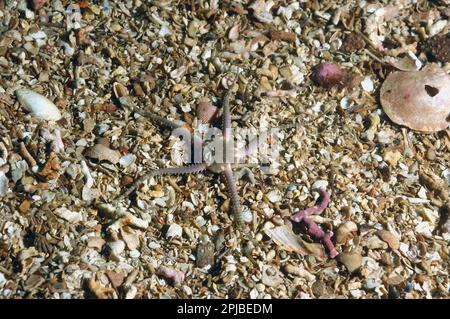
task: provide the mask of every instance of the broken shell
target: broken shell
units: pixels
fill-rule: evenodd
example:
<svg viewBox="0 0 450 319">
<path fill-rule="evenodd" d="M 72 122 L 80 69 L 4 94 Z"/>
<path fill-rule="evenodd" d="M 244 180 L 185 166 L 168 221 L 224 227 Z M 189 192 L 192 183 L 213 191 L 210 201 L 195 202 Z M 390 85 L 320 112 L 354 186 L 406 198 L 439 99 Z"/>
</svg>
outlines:
<svg viewBox="0 0 450 319">
<path fill-rule="evenodd" d="M 340 262 L 345 266 L 350 273 L 351 273 L 360 268 L 362 264 L 362 257 L 359 253 L 351 252 L 343 252 L 345 253 L 341 253 L 339 257 L 338 257 Z"/>
<path fill-rule="evenodd" d="M 408 51 L 404 57 L 397 58 L 391 57 L 386 58 L 387 62 L 389 63 L 396 68 L 402 71 L 418 71 L 422 67 L 422 63 L 413 52 L 409 51 Z"/>
<path fill-rule="evenodd" d="M 57 208 L 54 212 L 55 215 L 72 223 L 78 223 L 82 221 L 83 219 L 82 214 L 79 212 L 74 212 L 64 207 Z"/>
<path fill-rule="evenodd" d="M 235 24 L 229 31 L 228 38 L 233 41 L 235 41 L 239 39 L 239 24 Z"/>
<path fill-rule="evenodd" d="M 423 132 L 433 132 L 445 129 L 450 125 L 450 77 L 437 64 L 431 64 L 426 66 L 423 70 L 415 72 L 395 72 L 389 75 L 382 86 L 380 98 L 383 109 L 390 119 L 397 124 L 406 126 L 412 129 Z"/>
<path fill-rule="evenodd" d="M 373 91 L 374 87 L 373 81 L 371 80 L 370 76 L 365 76 L 363 80 L 362 80 L 360 84 L 361 84 L 362 88 L 367 92 L 369 92 Z"/>
<path fill-rule="evenodd" d="M 336 232 L 336 238 L 335 236 L 336 242 L 337 244 L 341 244 L 346 242 L 352 235 L 352 233 L 357 231 L 358 229 L 356 224 L 355 223 L 351 221 L 347 221 L 339 226 Z"/>
<path fill-rule="evenodd" d="M 364 241 L 364 245 L 368 248 L 372 250 L 377 249 L 387 249 L 388 245 L 378 237 L 374 235 L 368 238 Z"/>
<path fill-rule="evenodd" d="M 132 285 L 134 286 L 130 286 L 127 291 L 125 295 L 125 299 L 134 299 L 136 296 L 138 291 L 136 287 L 136 286 Z"/>
<path fill-rule="evenodd" d="M 126 87 L 120 83 L 117 82 L 113 84 L 113 91 L 116 98 L 119 99 L 122 97 L 130 95 Z"/>
<path fill-rule="evenodd" d="M 292 230 L 285 225 L 274 228 L 266 229 L 265 230 L 266 235 L 270 237 L 275 243 L 285 249 L 285 250 L 299 253 L 303 255 L 307 255 L 307 250 L 303 246 L 301 239 L 297 236 L 295 234 Z"/>
<path fill-rule="evenodd" d="M 56 121 L 61 120 L 62 116 L 60 112 L 53 102 L 48 99 L 40 94 L 25 88 L 16 89 L 15 93 L 19 101 L 34 117 L 45 120 L 52 121 Z"/>
<path fill-rule="evenodd" d="M 300 267 L 301 266 L 295 266 L 291 264 L 287 264 L 284 268 L 285 271 L 290 274 L 294 276 L 296 276 L 304 278 L 311 282 L 315 280 L 316 277 L 305 269 Z"/>
<path fill-rule="evenodd" d="M 271 13 L 271 9 L 275 4 L 275 2 L 271 0 L 267 1 L 261 0 L 257 0 L 250 5 L 249 8 L 253 10 L 253 13 L 256 19 L 264 23 L 272 23 L 273 21 L 273 17 Z"/>
<path fill-rule="evenodd" d="M 177 224 L 171 224 L 168 229 L 166 234 L 166 238 L 179 237 L 183 236 L 182 235 L 182 227 Z"/>
<path fill-rule="evenodd" d="M 119 163 L 122 167 L 127 167 L 134 163 L 136 159 L 136 157 L 135 155 L 130 153 L 130 154 L 125 155 L 120 158 Z"/>
<path fill-rule="evenodd" d="M 5 172 L 0 171 L 0 197 L 5 196 L 8 190 L 8 179 L 4 173 Z"/>
<path fill-rule="evenodd" d="M 127 248 L 131 251 L 136 250 L 140 245 L 140 241 L 138 233 L 136 231 L 129 227 L 126 226 L 122 228 L 121 227 L 120 232 L 121 236 L 126 245 Z"/>
<path fill-rule="evenodd" d="M 395 250 L 399 249 L 400 244 L 398 239 L 390 232 L 386 230 L 379 230 L 378 229 L 377 234 L 382 240 L 388 244 L 391 249 Z"/>
<path fill-rule="evenodd" d="M 100 237 L 90 237 L 87 242 L 87 246 L 90 248 L 92 248 L 96 249 L 100 251 L 104 245 L 106 243 L 104 239 Z"/>
<path fill-rule="evenodd" d="M 116 240 L 118 241 L 113 241 L 108 243 L 107 245 L 110 250 L 113 254 L 117 256 L 121 254 L 124 250 L 125 249 L 125 245 L 124 241 L 120 240 Z"/>
<path fill-rule="evenodd" d="M 86 156 L 96 159 L 100 161 L 106 160 L 114 164 L 118 163 L 121 157 L 120 152 L 113 150 L 106 146 L 102 144 L 97 144 L 92 147 L 89 148 L 86 152 Z"/>
</svg>

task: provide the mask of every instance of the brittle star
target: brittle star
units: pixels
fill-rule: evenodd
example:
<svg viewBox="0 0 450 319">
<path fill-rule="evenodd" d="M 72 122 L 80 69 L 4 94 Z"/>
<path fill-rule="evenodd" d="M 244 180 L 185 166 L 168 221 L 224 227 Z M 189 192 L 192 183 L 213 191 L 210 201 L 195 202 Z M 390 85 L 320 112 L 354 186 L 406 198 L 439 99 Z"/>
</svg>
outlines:
<svg viewBox="0 0 450 319">
<path fill-rule="evenodd" d="M 177 175 L 202 172 L 207 169 L 215 173 L 223 173 L 231 196 L 231 200 L 234 211 L 235 220 L 238 226 L 242 228 L 245 226 L 240 200 L 238 193 L 235 179 L 232 168 L 232 163 L 229 159 L 230 150 L 227 148 L 228 142 L 231 138 L 231 123 L 230 98 L 234 82 L 224 96 L 222 106 L 222 114 L 221 133 L 222 131 L 224 157 L 223 162 L 202 162 L 180 167 L 168 168 L 162 168 L 151 171 L 145 174 L 136 180 L 129 189 L 113 201 L 113 204 L 117 204 L 121 200 L 127 197 L 139 187 L 144 182 L 153 177 L 164 175 Z M 174 129 L 182 128 L 183 125 L 175 123 L 161 116 L 148 112 L 144 112 L 128 102 L 127 106 L 131 106 L 134 111 L 144 116 L 161 125 Z M 205 123 L 211 123 L 213 118 L 211 115 L 211 110 L 203 110 L 207 115 L 203 118 L 199 116 L 201 121 Z M 241 155 L 250 155 L 254 150 L 255 144 L 251 141 L 249 146 L 245 148 Z"/>
</svg>

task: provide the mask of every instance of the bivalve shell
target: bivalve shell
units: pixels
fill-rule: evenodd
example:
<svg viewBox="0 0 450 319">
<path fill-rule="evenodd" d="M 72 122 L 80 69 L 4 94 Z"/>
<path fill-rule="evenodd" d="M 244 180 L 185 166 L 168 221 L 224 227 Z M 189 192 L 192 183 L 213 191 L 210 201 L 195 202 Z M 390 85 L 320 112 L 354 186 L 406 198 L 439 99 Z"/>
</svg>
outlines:
<svg viewBox="0 0 450 319">
<path fill-rule="evenodd" d="M 48 99 L 42 95 L 31 90 L 25 88 L 21 88 L 14 91 L 20 103 L 36 118 L 45 120 L 50 121 L 56 121 L 61 120 L 62 116 L 55 104 Z"/>
<path fill-rule="evenodd" d="M 380 97 L 383 109 L 390 119 L 397 124 L 402 125 L 421 132 L 433 132 L 446 129 L 450 124 L 450 77 L 437 64 L 431 64 L 426 66 L 423 70 L 414 72 L 395 72 L 389 75 L 383 84 Z"/>
</svg>

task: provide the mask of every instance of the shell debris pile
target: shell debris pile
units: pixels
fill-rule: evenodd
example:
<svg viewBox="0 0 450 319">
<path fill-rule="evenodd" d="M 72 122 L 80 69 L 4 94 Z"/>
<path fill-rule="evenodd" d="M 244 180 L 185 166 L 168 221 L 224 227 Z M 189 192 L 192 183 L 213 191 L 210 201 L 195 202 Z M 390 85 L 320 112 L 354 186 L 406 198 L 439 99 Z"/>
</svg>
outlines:
<svg viewBox="0 0 450 319">
<path fill-rule="evenodd" d="M 449 298 L 450 167 L 448 27 L 449 11 L 445 1 L 343 1 L 282 1 L 260 0 L 238 1 L 151 1 L 131 0 L 78 1 L 75 9 L 66 1 L 0 1 L 0 298 Z M 278 139 L 270 137 L 268 145 L 280 144 L 276 169 L 267 174 L 257 165 L 233 168 L 247 230 L 236 228 L 230 209 L 233 203 L 225 179 L 209 173 L 151 177 L 123 200 L 111 203 L 141 176 L 152 169 L 176 167 L 182 156 L 172 156 L 172 151 L 182 149 L 184 144 L 166 129 L 171 123 L 200 128 L 221 118 L 225 90 L 234 89 L 230 102 L 233 127 L 279 129 Z M 320 214 L 310 214 L 299 223 L 288 224 L 290 216 L 321 203 L 316 189 L 325 188 L 332 196 Z"/>
</svg>

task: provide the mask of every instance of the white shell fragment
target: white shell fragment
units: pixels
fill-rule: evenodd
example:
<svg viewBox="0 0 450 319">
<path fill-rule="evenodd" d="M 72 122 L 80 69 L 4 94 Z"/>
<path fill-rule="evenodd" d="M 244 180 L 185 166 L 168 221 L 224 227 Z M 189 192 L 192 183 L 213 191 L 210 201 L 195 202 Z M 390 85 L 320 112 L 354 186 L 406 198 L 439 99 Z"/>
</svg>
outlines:
<svg viewBox="0 0 450 319">
<path fill-rule="evenodd" d="M 117 256 L 121 254 L 124 250 L 125 249 L 125 245 L 124 241 L 120 240 L 116 240 L 118 241 L 113 241 L 108 243 L 107 245 L 111 252 Z"/>
<path fill-rule="evenodd" d="M 254 14 L 257 20 L 264 23 L 270 23 L 273 21 L 273 17 L 271 13 L 271 8 L 274 6 L 275 2 L 270 0 L 268 1 L 261 0 L 257 0 L 250 5 L 249 8 L 254 10 Z"/>
<path fill-rule="evenodd" d="M 396 68 L 402 71 L 416 71 L 420 70 L 423 64 L 422 63 L 413 52 L 409 51 L 408 51 L 404 57 L 388 57 L 386 58 L 387 62 Z"/>
<path fill-rule="evenodd" d="M 433 132 L 442 130 L 446 128 L 450 125 L 450 76 L 445 73 L 437 64 L 430 64 L 423 68 L 423 70 L 415 72 L 395 72 L 389 75 L 383 84 L 381 89 L 380 98 L 383 109 L 390 119 L 397 124 L 402 125 L 421 132 Z"/>
<path fill-rule="evenodd" d="M 89 189 L 90 188 L 94 185 L 94 180 L 86 163 L 83 159 L 81 162 L 81 170 L 85 178 L 86 185 Z"/>
<path fill-rule="evenodd" d="M 82 214 L 79 212 L 75 212 L 68 209 L 64 207 L 60 207 L 54 211 L 54 214 L 61 218 L 66 220 L 69 222 L 74 223 L 78 223 L 82 221 L 83 219 Z"/>
<path fill-rule="evenodd" d="M 31 90 L 23 88 L 21 88 L 14 91 L 20 103 L 35 117 L 39 119 L 50 121 L 56 121 L 61 120 L 62 116 L 55 104 L 48 99 L 42 95 Z"/>
<path fill-rule="evenodd" d="M 133 154 L 128 154 L 123 156 L 122 156 L 119 161 L 119 164 L 123 167 L 127 167 L 134 163 L 135 159 L 136 161 L 136 156 Z"/>
<path fill-rule="evenodd" d="M 1 197 L 5 196 L 8 190 L 8 179 L 4 173 L 5 172 L 0 171 L 0 197 Z"/>
<path fill-rule="evenodd" d="M 285 250 L 299 253 L 305 255 L 306 251 L 303 246 L 299 237 L 295 235 L 292 230 L 287 227 L 288 226 L 283 225 L 278 227 L 267 229 L 265 231 L 266 235 L 272 239 L 276 244 L 284 248 Z"/>
<path fill-rule="evenodd" d="M 166 238 L 179 237 L 183 236 L 182 235 L 182 227 L 177 224 L 171 224 L 168 229 L 166 234 Z"/>
<path fill-rule="evenodd" d="M 373 81 L 371 80 L 370 76 L 366 76 L 361 83 L 361 85 L 365 91 L 369 92 L 373 91 L 374 87 Z"/>
</svg>

